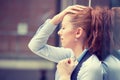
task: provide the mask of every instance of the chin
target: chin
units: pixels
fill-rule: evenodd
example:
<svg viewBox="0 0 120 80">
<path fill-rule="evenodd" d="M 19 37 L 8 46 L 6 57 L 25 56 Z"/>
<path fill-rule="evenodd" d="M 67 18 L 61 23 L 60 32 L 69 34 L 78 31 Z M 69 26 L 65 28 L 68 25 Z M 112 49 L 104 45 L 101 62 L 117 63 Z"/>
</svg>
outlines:
<svg viewBox="0 0 120 80">
<path fill-rule="evenodd" d="M 70 48 L 71 47 L 65 46 L 62 47 L 66 48 Z"/>
<path fill-rule="evenodd" d="M 70 46 L 63 44 L 61 44 L 62 47 L 67 48 L 72 48 Z"/>
<path fill-rule="evenodd" d="M 61 45 L 62 47 L 67 48 L 65 45 Z"/>
</svg>

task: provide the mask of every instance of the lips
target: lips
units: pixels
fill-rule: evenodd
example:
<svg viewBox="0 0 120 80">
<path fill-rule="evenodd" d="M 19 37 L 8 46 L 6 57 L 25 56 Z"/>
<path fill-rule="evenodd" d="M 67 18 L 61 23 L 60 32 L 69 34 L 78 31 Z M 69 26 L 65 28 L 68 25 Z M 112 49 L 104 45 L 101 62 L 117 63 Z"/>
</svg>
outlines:
<svg viewBox="0 0 120 80">
<path fill-rule="evenodd" d="M 63 38 L 60 38 L 61 43 L 63 40 Z"/>
<path fill-rule="evenodd" d="M 63 37 L 60 37 L 61 40 L 63 40 Z"/>
</svg>

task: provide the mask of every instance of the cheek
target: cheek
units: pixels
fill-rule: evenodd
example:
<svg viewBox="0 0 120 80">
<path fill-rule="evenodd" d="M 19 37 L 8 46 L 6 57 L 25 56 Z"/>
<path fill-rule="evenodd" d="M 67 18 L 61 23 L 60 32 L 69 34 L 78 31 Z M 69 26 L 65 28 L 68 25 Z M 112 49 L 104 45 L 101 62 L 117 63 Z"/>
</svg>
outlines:
<svg viewBox="0 0 120 80">
<path fill-rule="evenodd" d="M 63 36 L 67 38 L 68 37 L 71 35 L 69 32 L 65 32 L 64 31 Z"/>
<path fill-rule="evenodd" d="M 74 43 L 74 41 L 73 37 L 69 36 L 67 37 L 65 37 L 67 38 L 63 40 L 62 46 L 66 48 L 69 48 L 73 47 Z"/>
<path fill-rule="evenodd" d="M 70 29 L 68 29 L 63 32 L 63 33 L 66 37 L 73 36 L 74 35 L 74 31 Z"/>
<path fill-rule="evenodd" d="M 63 35 L 65 42 L 65 43 L 70 44 L 74 42 L 74 36 L 75 36 L 73 32 L 68 32 Z"/>
</svg>

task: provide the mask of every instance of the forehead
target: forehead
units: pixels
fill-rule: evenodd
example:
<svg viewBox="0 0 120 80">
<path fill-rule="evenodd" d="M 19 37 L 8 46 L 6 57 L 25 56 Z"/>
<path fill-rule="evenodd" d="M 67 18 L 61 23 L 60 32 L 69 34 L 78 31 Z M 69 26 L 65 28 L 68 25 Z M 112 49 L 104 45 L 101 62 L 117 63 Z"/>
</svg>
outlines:
<svg viewBox="0 0 120 80">
<path fill-rule="evenodd" d="M 65 25 L 73 25 L 71 23 L 71 19 L 72 19 L 70 15 L 65 15 L 63 19 L 61 24 L 64 26 Z"/>
</svg>

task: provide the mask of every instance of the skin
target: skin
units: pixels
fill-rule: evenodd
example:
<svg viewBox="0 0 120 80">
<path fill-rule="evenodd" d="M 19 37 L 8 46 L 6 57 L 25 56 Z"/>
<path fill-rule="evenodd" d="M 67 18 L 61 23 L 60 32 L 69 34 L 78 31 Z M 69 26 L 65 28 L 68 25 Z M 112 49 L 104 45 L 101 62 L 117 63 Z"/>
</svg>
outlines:
<svg viewBox="0 0 120 80">
<path fill-rule="evenodd" d="M 60 61 L 57 66 L 57 70 L 60 76 L 60 79 L 58 80 L 70 80 L 71 74 L 73 71 L 75 67 L 75 66 L 79 63 L 76 61 L 72 58 L 68 59 L 65 59 Z M 69 62 L 68 63 L 68 61 L 69 61 Z M 67 67 L 66 68 L 66 66 L 67 66 Z"/>
<path fill-rule="evenodd" d="M 73 13 L 74 14 L 79 12 L 79 11 L 84 9 L 86 7 L 78 5 L 73 5 L 75 6 L 70 6 L 68 7 L 64 10 L 55 16 L 54 16 L 50 22 L 51 23 L 55 25 L 59 24 L 61 21 L 62 23 L 62 21 L 64 17 L 67 13 Z"/>
<path fill-rule="evenodd" d="M 75 34 L 76 36 L 75 29 L 74 31 L 73 27 L 70 22 L 69 23 L 70 17 L 69 16 L 65 16 L 62 22 L 62 27 L 61 28 L 58 32 L 58 34 L 59 34 L 62 46 L 66 48 L 73 48 L 71 47 L 75 45 L 73 43 L 75 42 L 74 38 L 75 40 Z M 70 43 L 71 43 L 71 44 L 70 45 Z"/>
<path fill-rule="evenodd" d="M 71 48 L 74 52 L 76 57 L 78 57 L 80 54 L 80 52 L 81 54 L 84 49 L 82 49 L 82 48 L 84 44 L 83 44 L 85 40 L 84 41 L 85 37 L 84 39 L 85 34 L 84 30 L 80 27 L 76 28 L 74 28 L 70 21 L 72 17 L 71 16 L 67 14 L 68 15 L 65 15 L 62 22 L 62 26 L 60 30 L 59 29 L 58 33 L 60 37 L 61 43 L 64 48 Z"/>
<path fill-rule="evenodd" d="M 55 16 L 51 19 L 50 23 L 56 25 L 62 22 L 62 26 L 60 30 L 59 29 L 58 34 L 60 37 L 61 43 L 64 48 L 71 48 L 73 51 L 76 57 L 78 57 L 83 50 L 84 50 L 83 47 L 84 43 L 83 45 L 86 35 L 85 31 L 80 27 L 74 28 L 70 21 L 71 21 L 72 17 L 71 15 L 73 14 L 77 14 L 77 13 L 85 8 L 86 8 L 86 7 L 78 5 L 73 5 L 75 6 L 70 6 L 68 7 L 60 13 Z M 70 59 L 66 59 L 61 61 L 60 61 L 57 66 L 58 73 L 60 74 L 60 80 L 70 80 L 70 76 L 76 64 L 77 63 L 73 61 L 75 60 Z M 70 13 L 72 14 L 67 14 Z M 62 69 L 60 68 L 63 67 Z M 67 69 L 66 67 L 67 65 Z"/>
<path fill-rule="evenodd" d="M 83 40 L 84 42 L 83 37 L 85 33 L 84 30 L 80 27 L 76 28 L 78 29 L 73 29 L 73 26 L 70 22 L 70 21 L 72 17 L 69 15 L 68 14 L 68 13 L 75 14 L 79 13 L 79 11 L 83 10 L 85 7 L 86 9 L 86 7 L 78 5 L 73 5 L 75 6 L 70 6 L 68 7 L 64 10 L 55 16 L 51 19 L 50 23 L 56 25 L 62 22 L 62 27 L 60 31 L 58 33 L 60 37 L 61 41 L 63 47 L 67 48 L 71 48 L 75 54 L 76 57 L 78 57 L 83 50 L 82 48 L 83 46 L 83 42 L 84 44 Z"/>
</svg>

